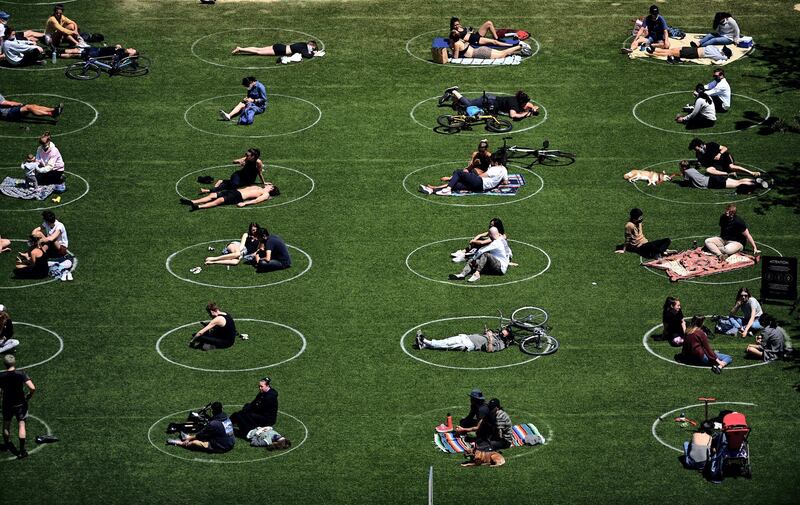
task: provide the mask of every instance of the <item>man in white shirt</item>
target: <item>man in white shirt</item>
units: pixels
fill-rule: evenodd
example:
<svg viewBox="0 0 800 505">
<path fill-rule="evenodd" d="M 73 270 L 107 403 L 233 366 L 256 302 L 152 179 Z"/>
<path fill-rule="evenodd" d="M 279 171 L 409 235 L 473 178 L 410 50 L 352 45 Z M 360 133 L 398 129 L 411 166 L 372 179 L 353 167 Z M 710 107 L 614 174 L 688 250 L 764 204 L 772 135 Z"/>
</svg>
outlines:
<svg viewBox="0 0 800 505">
<path fill-rule="evenodd" d="M 35 43 L 24 39 L 18 40 L 16 36 L 16 32 L 11 28 L 7 27 L 5 37 L 2 46 L 2 50 L 6 61 L 9 65 L 18 66 L 34 63 L 41 61 L 44 56 L 44 50 Z"/>
<path fill-rule="evenodd" d="M 48 256 L 53 257 L 63 256 L 67 254 L 69 245 L 67 233 L 65 226 L 61 222 L 57 220 L 55 215 L 51 210 L 47 210 L 42 213 L 43 220 L 42 225 L 31 232 L 31 235 L 38 240 L 38 245 Z"/>
<path fill-rule="evenodd" d="M 471 273 L 468 282 L 475 282 L 479 280 L 482 273 L 493 275 L 504 275 L 510 263 L 512 253 L 506 239 L 504 238 L 499 238 L 494 240 L 489 244 L 479 249 L 459 274 L 450 274 L 449 279 L 454 280 L 463 280 Z"/>
<path fill-rule="evenodd" d="M 729 110 L 731 103 L 731 88 L 725 76 L 724 70 L 721 68 L 716 68 L 713 74 L 713 80 L 711 81 L 705 86 L 706 94 L 711 97 L 714 103 L 716 112 L 721 113 L 727 112 Z"/>
<path fill-rule="evenodd" d="M 434 193 L 440 196 L 447 196 L 451 195 L 453 191 L 467 191 L 479 193 L 488 191 L 496 187 L 506 180 L 508 175 L 507 170 L 502 164 L 499 156 L 493 155 L 488 169 L 481 174 L 464 169 L 454 171 L 446 187 Z M 432 192 L 432 188 L 427 188 L 426 193 Z"/>
</svg>

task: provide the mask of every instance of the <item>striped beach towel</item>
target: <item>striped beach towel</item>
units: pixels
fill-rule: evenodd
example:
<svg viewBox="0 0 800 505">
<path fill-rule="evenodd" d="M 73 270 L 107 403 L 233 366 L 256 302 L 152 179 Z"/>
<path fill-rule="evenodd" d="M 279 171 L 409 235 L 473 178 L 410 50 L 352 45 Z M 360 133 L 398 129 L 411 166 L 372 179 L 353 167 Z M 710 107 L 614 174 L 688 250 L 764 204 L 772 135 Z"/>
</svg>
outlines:
<svg viewBox="0 0 800 505">
<path fill-rule="evenodd" d="M 56 186 L 52 185 L 40 185 L 37 189 L 26 187 L 24 179 L 17 179 L 7 176 L 0 184 L 0 193 L 8 197 L 27 200 L 46 200 L 53 192 Z"/>
<path fill-rule="evenodd" d="M 465 441 L 463 436 L 459 436 L 453 432 L 443 433 L 436 432 L 434 435 L 434 444 L 443 452 L 451 454 L 455 454 L 464 453 L 470 447 L 469 443 Z M 512 427 L 513 440 L 512 447 L 517 447 L 525 445 L 525 438 L 530 435 L 542 437 L 536 427 L 531 423 L 522 423 Z"/>
<path fill-rule="evenodd" d="M 484 195 L 507 196 L 512 196 L 516 194 L 522 186 L 526 184 L 525 177 L 521 174 L 508 174 L 508 184 L 502 184 L 495 188 L 489 191 L 480 193 L 464 191 L 465 192 L 455 192 L 451 193 L 451 196 L 465 196 Z"/>
<path fill-rule="evenodd" d="M 449 63 L 454 64 L 476 66 L 510 65 L 519 65 L 522 61 L 523 58 L 519 55 L 510 55 L 503 58 L 492 59 L 474 58 L 450 58 Z"/>
</svg>

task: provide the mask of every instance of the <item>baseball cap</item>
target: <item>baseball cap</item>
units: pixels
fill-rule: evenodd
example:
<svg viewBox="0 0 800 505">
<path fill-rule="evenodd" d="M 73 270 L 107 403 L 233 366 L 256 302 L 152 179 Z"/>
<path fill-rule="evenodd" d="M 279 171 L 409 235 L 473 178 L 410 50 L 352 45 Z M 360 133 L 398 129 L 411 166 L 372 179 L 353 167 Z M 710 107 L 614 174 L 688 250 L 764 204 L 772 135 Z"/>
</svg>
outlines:
<svg viewBox="0 0 800 505">
<path fill-rule="evenodd" d="M 5 11 L 0 11 L 0 20 L 7 21 L 11 16 L 10 14 Z"/>
<path fill-rule="evenodd" d="M 657 5 L 651 5 L 649 11 L 651 15 L 658 15 L 659 13 L 659 9 Z"/>
<path fill-rule="evenodd" d="M 480 389 L 473 389 L 469 394 L 470 397 L 476 399 L 483 400 L 485 399 Z"/>
</svg>

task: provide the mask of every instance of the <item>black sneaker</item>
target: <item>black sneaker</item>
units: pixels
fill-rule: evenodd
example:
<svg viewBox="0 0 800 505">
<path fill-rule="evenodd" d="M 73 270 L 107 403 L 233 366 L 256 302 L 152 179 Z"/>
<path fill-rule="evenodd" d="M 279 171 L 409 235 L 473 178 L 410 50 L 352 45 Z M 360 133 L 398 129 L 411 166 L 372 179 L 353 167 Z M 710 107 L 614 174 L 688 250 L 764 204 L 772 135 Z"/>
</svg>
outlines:
<svg viewBox="0 0 800 505">
<path fill-rule="evenodd" d="M 698 48 L 698 44 L 696 42 L 692 41 L 691 40 L 690 45 L 693 48 Z"/>
<path fill-rule="evenodd" d="M 722 371 L 720 367 L 716 365 L 712 365 L 711 369 L 714 374 L 721 374 Z"/>
<path fill-rule="evenodd" d="M 646 50 L 647 53 L 652 55 L 653 53 L 654 55 L 655 50 L 656 49 L 651 46 L 649 47 L 647 47 Z"/>
<path fill-rule="evenodd" d="M 184 205 L 192 205 L 192 201 L 190 199 L 183 197 L 180 198 L 180 203 Z"/>
<path fill-rule="evenodd" d="M 200 209 L 196 204 L 192 203 L 191 205 L 190 212 L 192 212 L 200 210 Z"/>
<path fill-rule="evenodd" d="M 53 117 L 58 117 L 63 113 L 64 105 L 63 103 L 59 103 L 54 109 L 53 113 Z"/>
<path fill-rule="evenodd" d="M 461 276 L 460 274 L 449 274 L 448 279 L 451 280 L 464 280 L 465 278 L 465 276 Z"/>
<path fill-rule="evenodd" d="M 23 450 L 18 452 L 16 459 L 20 460 L 28 457 L 29 453 L 25 450 Z"/>
<path fill-rule="evenodd" d="M 452 92 L 457 90 L 460 88 L 457 86 L 452 86 L 454 87 L 447 88 L 439 99 L 438 104 L 441 106 L 445 105 L 447 102 L 452 96 Z"/>
</svg>

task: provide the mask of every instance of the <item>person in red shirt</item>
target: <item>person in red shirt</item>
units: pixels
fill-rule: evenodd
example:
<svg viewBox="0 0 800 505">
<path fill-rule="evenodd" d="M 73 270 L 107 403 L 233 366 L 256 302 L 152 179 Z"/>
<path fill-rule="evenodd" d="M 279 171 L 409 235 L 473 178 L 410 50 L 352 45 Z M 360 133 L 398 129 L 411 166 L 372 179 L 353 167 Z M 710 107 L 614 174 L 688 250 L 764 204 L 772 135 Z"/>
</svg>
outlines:
<svg viewBox="0 0 800 505">
<path fill-rule="evenodd" d="M 681 353 L 678 355 L 679 361 L 691 365 L 706 366 L 711 365 L 711 369 L 715 374 L 719 374 L 723 368 L 732 362 L 732 357 L 721 353 L 716 353 L 711 347 L 705 332 L 703 326 L 705 320 L 704 316 L 696 315 L 691 320 L 686 329 L 686 333 Z"/>
</svg>

